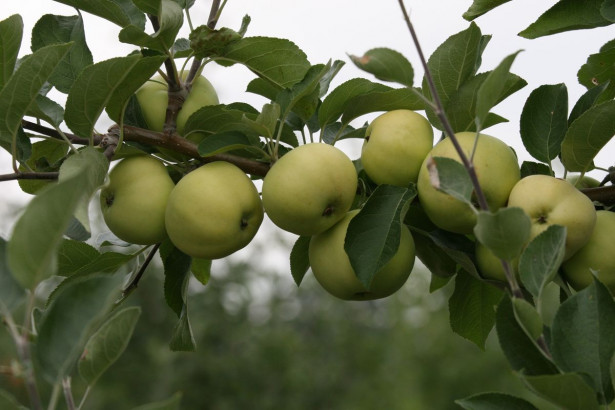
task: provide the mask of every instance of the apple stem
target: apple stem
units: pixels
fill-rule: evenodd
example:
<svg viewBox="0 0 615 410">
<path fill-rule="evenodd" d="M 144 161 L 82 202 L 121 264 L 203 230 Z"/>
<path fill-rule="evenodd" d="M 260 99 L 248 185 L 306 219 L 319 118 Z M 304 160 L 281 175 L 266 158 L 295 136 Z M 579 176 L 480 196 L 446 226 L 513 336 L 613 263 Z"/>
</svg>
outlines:
<svg viewBox="0 0 615 410">
<path fill-rule="evenodd" d="M 158 243 L 153 246 L 139 270 L 131 282 L 125 288 L 122 293 L 122 298 L 115 304 L 118 305 L 130 295 L 138 286 L 138 284 L 146 269 L 150 263 L 157 252 L 161 244 Z"/>
</svg>

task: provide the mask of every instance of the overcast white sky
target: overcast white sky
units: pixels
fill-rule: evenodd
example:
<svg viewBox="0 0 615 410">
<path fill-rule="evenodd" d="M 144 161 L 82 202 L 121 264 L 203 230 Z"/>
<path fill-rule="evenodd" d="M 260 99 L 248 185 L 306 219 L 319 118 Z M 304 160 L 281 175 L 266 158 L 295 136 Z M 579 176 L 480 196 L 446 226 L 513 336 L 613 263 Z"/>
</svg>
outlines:
<svg viewBox="0 0 615 410">
<path fill-rule="evenodd" d="M 385 46 L 401 52 L 412 62 L 415 70 L 415 84 L 420 84 L 422 72 L 399 8 L 397 0 L 382 0 L 377 2 L 366 0 L 229 0 L 218 26 L 240 27 L 242 15 L 249 14 L 253 19 L 247 34 L 289 38 L 305 51 L 311 63 L 324 63 L 330 59 L 340 59 L 348 62 L 333 83 L 333 87 L 351 78 L 366 75 L 351 64 L 346 54 L 361 54 L 371 48 Z M 614 30 L 610 27 L 566 33 L 534 40 L 526 40 L 516 35 L 553 4 L 556 0 L 515 0 L 500 7 L 476 20 L 483 33 L 494 35 L 484 55 L 481 71 L 492 69 L 507 55 L 519 49 L 524 49 L 513 64 L 512 71 L 527 80 L 529 85 L 496 108 L 496 112 L 509 119 L 510 123 L 491 127 L 485 132 L 500 137 L 516 149 L 522 160 L 530 159 L 523 150 L 518 132 L 518 120 L 524 101 L 532 90 L 542 84 L 567 83 L 571 106 L 585 90 L 576 80 L 576 71 L 586 60 L 588 55 L 596 52 L 604 43 L 613 38 Z M 471 0 L 405 0 L 427 56 L 449 36 L 466 28 L 470 24 L 460 16 L 471 5 Z M 245 101 L 259 107 L 265 102 L 262 98 L 246 93 L 244 89 L 253 76 L 242 67 L 222 68 L 212 64 L 203 72 L 217 88 L 221 102 Z M 50 0 L 25 0 L 21 1 L 4 1 L 0 10 L 0 20 L 17 13 L 24 17 L 25 35 L 22 45 L 22 55 L 29 52 L 29 33 L 38 18 L 44 14 L 74 15 L 74 9 Z M 116 41 L 119 28 L 96 17 L 85 15 L 86 37 L 96 62 L 132 51 L 132 46 L 124 46 Z M 25 203 L 30 196 L 21 193 L 16 182 L 2 182 L 0 189 L 0 236 L 8 238 L 11 224 L 4 216 L 9 206 Z M 207 20 L 210 2 L 198 0 L 191 12 L 193 23 L 198 26 Z M 344 142 L 341 146 L 354 160 L 360 151 L 360 141 Z M 608 151 L 599 156 L 597 163 L 602 166 L 612 165 L 613 143 Z M 0 173 L 11 173 L 9 157 L 3 150 L 0 154 Z M 108 126 L 103 123 L 98 129 L 103 130 Z M 360 122 L 374 117 L 366 116 Z"/>
</svg>

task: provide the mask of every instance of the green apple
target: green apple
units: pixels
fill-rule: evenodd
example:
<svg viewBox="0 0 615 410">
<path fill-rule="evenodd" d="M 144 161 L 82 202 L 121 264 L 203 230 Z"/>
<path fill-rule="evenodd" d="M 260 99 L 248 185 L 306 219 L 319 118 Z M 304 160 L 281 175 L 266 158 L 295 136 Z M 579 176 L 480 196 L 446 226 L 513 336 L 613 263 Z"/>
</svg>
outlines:
<svg viewBox="0 0 615 410">
<path fill-rule="evenodd" d="M 431 183 L 427 165 L 429 160 L 434 157 L 444 157 L 453 159 L 461 162 L 459 157 L 451 140 L 447 137 L 436 144 L 421 166 L 417 183 L 418 196 L 421 205 L 432 222 L 442 229 L 456 233 L 467 234 L 472 233 L 476 220 L 476 213 L 468 204 L 436 189 Z M 510 191 L 520 178 L 520 171 L 516 157 L 512 149 L 499 139 L 485 134 L 480 134 L 474 155 L 473 162 L 479 183 L 484 193 L 490 210 L 494 211 L 506 205 Z M 464 152 L 470 157 L 476 139 L 476 132 L 461 132 L 455 134 Z"/>
<path fill-rule="evenodd" d="M 119 238 L 130 243 L 147 245 L 161 242 L 165 236 L 165 212 L 168 198 L 173 188 L 174 184 L 162 162 L 150 156 L 143 155 L 126 158 L 120 161 L 110 172 L 108 183 L 101 189 L 100 204 L 104 221 L 112 232 Z"/>
<path fill-rule="evenodd" d="M 522 208 L 528 215 L 532 222 L 530 240 L 545 230 L 551 225 L 555 224 L 567 227 L 567 233 L 565 247 L 565 259 L 569 258 L 589 241 L 596 222 L 596 212 L 592 201 L 568 182 L 548 175 L 531 175 L 522 179 L 515 185 L 510 194 L 508 206 Z"/>
<path fill-rule="evenodd" d="M 168 85 L 161 76 L 155 76 L 138 89 L 136 93 L 136 97 L 139 103 L 144 118 L 150 130 L 162 132 L 164 127 L 168 102 Z M 215 105 L 219 103 L 217 94 L 212 84 L 203 76 L 198 76 L 194 80 L 190 91 L 183 104 L 181 109 L 178 114 L 176 122 L 176 130 L 179 135 L 183 135 L 183 130 L 188 119 L 194 112 L 207 105 Z"/>
<path fill-rule="evenodd" d="M 217 259 L 225 257 L 246 246 L 253 238 L 257 232 L 263 219 L 263 209 L 258 191 L 248 176 L 236 166 L 227 162 L 219 161 L 204 165 L 187 174 L 179 181 L 169 197 L 165 215 L 166 227 L 169 237 L 174 245 L 183 252 L 193 257 L 205 259 Z"/>
<path fill-rule="evenodd" d="M 265 211 L 274 224 L 286 231 L 299 235 L 311 236 L 325 231 L 342 218 L 350 208 L 355 197 L 358 181 L 357 173 L 353 163 L 344 152 L 333 146 L 323 143 L 309 143 L 298 147 L 283 155 L 271 168 L 264 179 L 262 189 L 262 198 Z"/>
<path fill-rule="evenodd" d="M 410 110 L 401 109 L 391 111 L 383 114 L 374 119 L 367 129 L 361 155 L 361 161 L 368 176 L 377 184 L 387 184 L 405 187 L 412 183 L 416 183 L 421 165 L 433 146 L 433 130 L 429 122 L 422 115 Z"/>
<path fill-rule="evenodd" d="M 581 176 L 581 174 L 576 174 L 572 175 L 568 175 L 565 179 L 578 189 L 593 188 L 600 186 L 600 182 L 593 178 L 585 175 Z"/>
<path fill-rule="evenodd" d="M 491 250 L 478 242 L 476 244 L 475 253 L 476 261 L 478 270 L 482 277 L 489 279 L 505 282 L 507 281 L 504 269 L 500 260 Z M 510 264 L 513 271 L 518 279 L 518 268 L 519 258 L 515 258 Z"/>
<path fill-rule="evenodd" d="M 344 249 L 344 244 L 347 228 L 352 218 L 357 214 L 359 210 L 354 210 L 345 214 L 344 218 L 328 230 L 311 238 L 309 246 L 309 259 L 312 271 L 316 279 L 323 288 L 332 295 L 344 300 L 371 300 L 387 297 L 401 288 L 408 278 L 414 265 L 415 257 L 415 245 L 409 230 L 404 224 L 402 228 L 399 247 L 394 257 L 376 273 L 368 290 L 356 276 L 349 259 Z"/>
<path fill-rule="evenodd" d="M 615 242 L 613 239 L 613 233 L 615 233 L 615 213 L 603 210 L 596 211 L 596 225 L 587 244 L 584 246 L 569 259 L 562 264 L 562 269 L 564 276 L 568 282 L 574 289 L 579 290 L 591 284 L 593 280 L 593 276 L 592 271 L 596 272 L 598 279 L 610 289 L 611 293 L 615 294 Z"/>
</svg>

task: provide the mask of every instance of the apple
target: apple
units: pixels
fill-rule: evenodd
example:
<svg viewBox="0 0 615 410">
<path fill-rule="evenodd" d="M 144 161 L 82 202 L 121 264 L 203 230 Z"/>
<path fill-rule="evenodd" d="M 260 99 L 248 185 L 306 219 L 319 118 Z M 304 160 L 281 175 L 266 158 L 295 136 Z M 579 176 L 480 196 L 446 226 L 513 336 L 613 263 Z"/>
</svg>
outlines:
<svg viewBox="0 0 615 410">
<path fill-rule="evenodd" d="M 615 231 L 615 213 L 604 210 L 600 210 L 596 212 L 596 225 L 587 243 L 569 259 L 562 264 L 562 272 L 568 283 L 576 290 L 580 290 L 591 284 L 593 280 L 593 276 L 592 271 L 596 272 L 598 279 L 610 289 L 611 293 L 615 294 L 615 241 L 613 241 L 613 234 Z"/>
<path fill-rule="evenodd" d="M 250 178 L 239 167 L 227 162 L 219 161 L 206 164 L 187 174 L 179 181 L 169 196 L 165 216 L 166 228 L 171 242 L 179 249 L 191 257 L 206 259 L 217 259 L 225 257 L 246 246 L 253 238 L 257 232 L 263 219 L 263 208 L 258 192 Z"/>
<path fill-rule="evenodd" d="M 341 220 L 328 230 L 312 237 L 309 246 L 309 259 L 312 271 L 316 279 L 323 288 L 332 295 L 344 300 L 372 300 L 386 297 L 397 291 L 405 283 L 413 268 L 415 259 L 415 247 L 413 239 L 407 225 L 402 227 L 399 247 L 394 257 L 376 273 L 368 290 L 356 276 L 349 259 L 344 249 L 344 242 L 348 226 L 351 220 L 359 211 L 354 210 L 347 213 Z"/>
<path fill-rule="evenodd" d="M 491 250 L 477 241 L 475 251 L 476 263 L 479 273 L 486 279 L 490 279 L 505 282 L 507 281 L 504 269 L 500 260 Z M 515 258 L 509 263 L 514 273 L 518 277 L 518 270 L 519 258 Z"/>
<path fill-rule="evenodd" d="M 600 186 L 600 182 L 593 178 L 585 175 L 581 176 L 581 174 L 576 174 L 572 175 L 568 175 L 565 179 L 578 189 L 593 188 Z"/>
<path fill-rule="evenodd" d="M 433 130 L 429 122 L 422 115 L 410 110 L 401 109 L 388 112 L 379 116 L 368 126 L 361 154 L 361 161 L 365 171 L 372 181 L 378 184 L 387 184 L 405 187 L 412 183 L 416 183 L 421 165 L 433 146 Z"/>
<path fill-rule="evenodd" d="M 136 91 L 136 97 L 141 108 L 141 111 L 149 129 L 153 131 L 162 132 L 164 127 L 168 102 L 168 86 L 165 80 L 160 76 L 155 76 L 147 82 Z M 203 76 L 197 76 L 193 82 L 191 89 L 184 102 L 176 120 L 176 130 L 179 135 L 183 135 L 183 131 L 188 118 L 195 112 L 201 108 L 208 105 L 215 105 L 219 103 L 217 94 L 212 84 Z M 187 73 L 181 77 L 187 76 Z"/>
<path fill-rule="evenodd" d="M 101 190 L 100 197 L 100 204 L 104 220 L 109 229 L 119 238 L 130 243 L 148 245 L 161 242 L 165 236 L 165 212 L 168 198 L 173 188 L 174 184 L 162 162 L 150 156 L 140 155 L 121 160 L 110 172 L 108 182 Z"/>
<path fill-rule="evenodd" d="M 531 175 L 522 179 L 515 185 L 510 194 L 508 205 L 522 208 L 528 215 L 532 222 L 530 240 L 534 238 L 553 224 L 561 225 L 567 228 L 564 259 L 568 259 L 589 241 L 596 222 L 596 212 L 592 201 L 567 181 L 546 175 Z"/>
<path fill-rule="evenodd" d="M 344 152 L 333 146 L 323 143 L 308 143 L 291 150 L 274 163 L 264 179 L 262 189 L 262 198 L 265 211 L 274 224 L 286 231 L 299 235 L 311 236 L 323 232 L 342 219 L 351 206 L 355 197 L 358 181 L 357 173 L 353 163 Z"/>
<path fill-rule="evenodd" d="M 442 229 L 456 233 L 471 234 L 476 223 L 476 213 L 469 205 L 435 188 L 431 183 L 427 165 L 429 160 L 434 157 L 444 157 L 454 159 L 461 162 L 459 157 L 451 140 L 447 137 L 436 144 L 421 166 L 417 183 L 418 196 L 420 203 L 428 217 L 434 224 Z M 520 171 L 516 156 L 510 147 L 497 138 L 480 133 L 473 160 L 474 167 L 481 187 L 486 198 L 490 210 L 494 211 L 506 205 L 510 191 L 520 178 Z M 463 150 L 469 158 L 475 144 L 476 132 L 461 132 L 455 134 Z"/>
</svg>

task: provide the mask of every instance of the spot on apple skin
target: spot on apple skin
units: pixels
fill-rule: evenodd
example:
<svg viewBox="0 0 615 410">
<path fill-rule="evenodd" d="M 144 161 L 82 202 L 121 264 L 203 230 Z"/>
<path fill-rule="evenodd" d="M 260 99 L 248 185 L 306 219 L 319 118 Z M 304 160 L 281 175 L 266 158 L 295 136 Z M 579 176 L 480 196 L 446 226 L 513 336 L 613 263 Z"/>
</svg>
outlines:
<svg viewBox="0 0 615 410">
<path fill-rule="evenodd" d="M 240 229 L 243 230 L 244 230 L 249 226 L 247 218 L 245 218 L 245 217 L 241 219 L 240 225 Z"/>
<path fill-rule="evenodd" d="M 335 211 L 335 207 L 332 205 L 328 205 L 323 212 L 322 215 L 323 216 L 327 217 L 332 215 Z"/>
<path fill-rule="evenodd" d="M 114 195 L 110 193 L 105 196 L 105 202 L 108 207 L 110 207 L 113 205 L 114 201 Z"/>
</svg>

